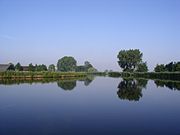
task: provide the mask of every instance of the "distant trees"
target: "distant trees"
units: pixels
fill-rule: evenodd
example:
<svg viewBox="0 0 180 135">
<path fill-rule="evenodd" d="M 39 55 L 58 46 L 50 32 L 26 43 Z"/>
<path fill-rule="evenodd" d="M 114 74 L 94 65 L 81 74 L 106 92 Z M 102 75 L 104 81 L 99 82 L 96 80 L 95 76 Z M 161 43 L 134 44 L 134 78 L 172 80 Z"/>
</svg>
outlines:
<svg viewBox="0 0 180 135">
<path fill-rule="evenodd" d="M 18 62 L 15 66 L 15 70 L 18 71 L 22 71 L 23 69 L 20 63 Z"/>
<path fill-rule="evenodd" d="M 154 69 L 155 72 L 180 72 L 180 62 L 169 62 L 171 63 L 165 65 L 163 64 L 162 64 L 159 65 L 158 63 Z"/>
<path fill-rule="evenodd" d="M 76 72 L 97 72 L 97 68 L 96 70 L 91 63 L 87 61 L 86 62 L 85 60 L 84 65 L 78 66 L 76 66 Z"/>
<path fill-rule="evenodd" d="M 85 61 L 84 64 L 85 70 L 87 73 L 88 69 L 93 68 L 93 67 L 90 63 L 89 61 Z"/>
<path fill-rule="evenodd" d="M 48 70 L 48 71 L 53 72 L 55 72 L 55 66 L 56 65 L 53 64 L 49 65 Z"/>
<path fill-rule="evenodd" d="M 121 50 L 118 55 L 117 57 L 119 60 L 118 62 L 119 66 L 124 70 L 122 71 L 132 72 L 136 70 L 140 72 L 146 72 L 147 70 L 147 64 L 143 62 L 142 61 L 143 52 L 142 54 L 139 49 L 131 49 L 129 50 Z"/>
<path fill-rule="evenodd" d="M 93 67 L 89 68 L 87 72 L 94 73 L 94 72 L 98 72 L 98 70 Z"/>
<path fill-rule="evenodd" d="M 66 56 L 58 60 L 57 66 L 57 70 L 60 71 L 64 72 L 75 71 L 77 62 L 73 57 L 70 56 Z"/>
<path fill-rule="evenodd" d="M 43 64 L 41 65 L 37 65 L 36 63 L 35 67 L 31 62 L 28 67 L 28 71 L 47 71 L 47 66 Z"/>
<path fill-rule="evenodd" d="M 160 64 L 160 66 L 158 63 L 154 69 L 155 72 L 165 72 L 166 70 L 164 64 Z"/>
<path fill-rule="evenodd" d="M 13 63 L 8 63 L 10 64 L 9 69 L 10 70 L 15 70 L 15 67 Z"/>
<path fill-rule="evenodd" d="M 138 63 L 137 70 L 135 71 L 140 72 L 148 72 L 148 70 L 147 63 L 145 62 L 143 62 L 139 64 Z"/>
<path fill-rule="evenodd" d="M 84 64 L 85 65 L 81 65 L 77 66 L 77 62 L 74 57 L 68 56 L 64 56 L 64 57 L 58 60 L 57 65 L 57 71 L 66 72 L 97 72 L 97 69 L 93 67 L 93 66 L 89 61 L 85 61 Z M 9 63 L 10 67 L 9 66 L 9 70 L 24 71 L 29 71 L 33 72 L 35 71 L 39 72 L 40 71 L 44 71 L 55 72 L 56 70 L 56 68 L 54 64 L 50 64 L 48 67 L 44 64 L 37 65 L 39 64 L 34 65 L 31 63 L 27 66 L 20 66 L 22 65 L 18 62 L 15 66 L 11 63 Z"/>
<path fill-rule="evenodd" d="M 47 71 L 47 66 L 43 64 L 42 65 L 38 65 L 36 64 L 34 68 L 36 72 L 37 71 Z"/>
<path fill-rule="evenodd" d="M 85 61 L 84 64 L 85 65 L 81 65 L 77 66 L 77 60 L 76 62 L 75 58 L 68 56 L 70 57 L 66 56 L 58 60 L 57 65 L 57 70 L 63 72 L 69 72 L 73 71 L 78 72 L 97 72 L 97 68 L 96 70 L 89 61 Z"/>
<path fill-rule="evenodd" d="M 31 62 L 28 67 L 28 71 L 35 71 L 35 68 Z"/>
<path fill-rule="evenodd" d="M 74 71 L 79 72 L 85 72 L 86 70 L 85 66 L 83 65 L 79 66 L 76 66 L 76 70 Z"/>
</svg>

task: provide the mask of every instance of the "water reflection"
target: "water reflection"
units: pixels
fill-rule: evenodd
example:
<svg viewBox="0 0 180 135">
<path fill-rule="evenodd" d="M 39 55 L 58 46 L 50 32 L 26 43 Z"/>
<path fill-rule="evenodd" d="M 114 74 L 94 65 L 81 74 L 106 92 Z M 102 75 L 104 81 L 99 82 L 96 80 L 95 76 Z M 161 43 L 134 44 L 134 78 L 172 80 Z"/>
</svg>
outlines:
<svg viewBox="0 0 180 135">
<path fill-rule="evenodd" d="M 17 84 L 15 85 L 26 84 L 24 83 L 28 84 L 39 83 L 45 84 L 43 83 L 50 83 L 58 81 L 56 80 L 58 79 L 48 78 L 44 79 L 36 78 L 37 79 L 28 78 L 24 79 L 23 77 L 22 79 L 20 78 L 18 79 L 1 79 L 0 81 L 0 85 L 13 85 Z"/>
<path fill-rule="evenodd" d="M 135 101 L 139 101 L 139 100 L 142 96 L 142 90 L 144 87 L 145 89 L 148 81 L 149 80 L 139 79 L 126 79 L 128 78 L 124 79 L 119 83 L 118 88 L 119 90 L 117 92 L 118 97 L 123 100 Z"/>
<path fill-rule="evenodd" d="M 58 87 L 62 88 L 64 90 L 73 90 L 76 86 L 76 80 L 62 80 L 57 82 Z"/>
<path fill-rule="evenodd" d="M 17 79 L 4 79 L 0 80 L 0 86 L 1 84 L 4 85 L 11 85 L 18 84 L 16 85 L 24 84 L 26 83 L 27 84 L 40 83 L 44 84 L 45 83 L 53 83 L 57 82 L 57 86 L 64 90 L 72 90 L 76 87 L 76 83 L 77 81 L 81 81 L 84 82 L 84 85 L 87 86 L 91 84 L 95 77 L 96 76 L 90 75 L 86 77 L 76 78 L 60 79 L 47 78 L 43 79 L 45 78 L 38 78 L 34 79 L 30 78 L 23 79 L 25 78 L 19 79 L 21 78 Z"/>
<path fill-rule="evenodd" d="M 160 80 L 156 80 L 154 81 L 157 87 L 166 87 L 172 90 L 180 90 L 180 81 L 172 81 Z"/>
<path fill-rule="evenodd" d="M 95 76 L 91 75 L 90 75 L 84 78 L 79 78 L 72 80 L 61 80 L 57 82 L 58 87 L 62 88 L 64 90 L 73 90 L 76 86 L 76 81 L 83 81 L 85 86 L 91 85 L 89 84 L 94 80 Z"/>
</svg>

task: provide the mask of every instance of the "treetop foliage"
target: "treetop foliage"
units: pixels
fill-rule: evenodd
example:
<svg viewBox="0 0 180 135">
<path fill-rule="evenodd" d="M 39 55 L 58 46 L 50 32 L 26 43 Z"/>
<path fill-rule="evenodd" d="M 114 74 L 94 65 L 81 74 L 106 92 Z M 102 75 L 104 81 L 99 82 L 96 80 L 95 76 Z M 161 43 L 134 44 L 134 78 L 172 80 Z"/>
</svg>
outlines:
<svg viewBox="0 0 180 135">
<path fill-rule="evenodd" d="M 122 71 L 132 72 L 136 70 L 134 69 L 137 69 L 139 64 L 141 64 L 139 68 L 142 68 L 137 70 L 142 71 L 140 70 L 146 71 L 147 66 L 146 63 L 142 63 L 142 59 L 143 53 L 141 53 L 139 49 L 131 49 L 129 50 L 121 50 L 118 55 L 117 57 L 119 60 L 118 62 L 119 66 L 124 70 Z"/>
</svg>

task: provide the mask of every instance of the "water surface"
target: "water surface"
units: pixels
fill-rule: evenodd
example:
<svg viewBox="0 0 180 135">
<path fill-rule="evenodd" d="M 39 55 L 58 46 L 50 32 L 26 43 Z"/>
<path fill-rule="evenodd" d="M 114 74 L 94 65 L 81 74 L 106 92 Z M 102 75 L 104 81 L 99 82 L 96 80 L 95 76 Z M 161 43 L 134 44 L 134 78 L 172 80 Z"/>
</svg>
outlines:
<svg viewBox="0 0 180 135">
<path fill-rule="evenodd" d="M 156 135 L 180 135 L 180 83 L 176 82 L 153 80 L 112 78 L 106 77 L 91 77 L 93 78 L 67 80 L 63 80 L 40 81 L 36 82 L 4 80 L 0 82 L 0 135 L 33 135 L 37 134 L 54 135 L 87 135 L 105 134 L 120 135 L 120 134 L 127 135 L 137 134 Z"/>
</svg>

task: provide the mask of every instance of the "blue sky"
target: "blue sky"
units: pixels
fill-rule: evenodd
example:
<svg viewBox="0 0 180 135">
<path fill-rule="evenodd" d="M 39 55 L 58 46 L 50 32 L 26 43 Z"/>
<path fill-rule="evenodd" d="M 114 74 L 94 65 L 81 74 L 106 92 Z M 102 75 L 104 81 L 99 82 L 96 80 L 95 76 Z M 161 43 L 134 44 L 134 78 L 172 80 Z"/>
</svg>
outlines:
<svg viewBox="0 0 180 135">
<path fill-rule="evenodd" d="M 7 63 L 11 62 L 15 63 L 19 62 L 23 65 L 26 65 L 32 62 L 34 64 L 44 64 L 48 65 L 52 63 L 56 64 L 58 59 L 66 55 L 75 57 L 79 64 L 83 64 L 83 62 L 87 60 L 100 70 L 111 69 L 116 70 L 120 70 L 120 69 L 117 63 L 117 55 L 120 50 L 125 49 L 132 49 L 139 48 L 143 53 L 143 58 L 145 62 L 146 60 L 151 71 L 157 63 L 167 63 L 171 61 L 180 61 L 180 0 L 0 0 L 0 63 Z"/>
</svg>

